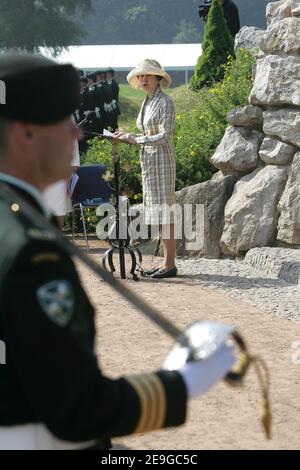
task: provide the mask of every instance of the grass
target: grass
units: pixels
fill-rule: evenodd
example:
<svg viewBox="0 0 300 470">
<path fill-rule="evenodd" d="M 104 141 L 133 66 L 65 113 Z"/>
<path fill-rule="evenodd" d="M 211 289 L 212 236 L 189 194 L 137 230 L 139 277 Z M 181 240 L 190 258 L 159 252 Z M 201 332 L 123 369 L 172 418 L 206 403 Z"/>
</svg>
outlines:
<svg viewBox="0 0 300 470">
<path fill-rule="evenodd" d="M 145 93 L 142 91 L 133 89 L 127 85 L 121 84 L 120 87 L 119 99 L 120 105 L 121 114 L 119 118 L 119 128 L 123 130 L 128 130 L 132 125 L 135 121 L 137 117 L 142 103 L 145 96 Z"/>
<path fill-rule="evenodd" d="M 145 97 L 145 92 L 142 90 L 136 90 L 132 88 L 128 85 L 120 84 L 120 88 L 119 99 L 120 104 L 121 114 L 119 118 L 119 128 L 122 130 L 126 130 L 130 129 L 135 122 L 137 118 L 140 108 Z M 165 90 L 167 94 L 173 95 L 178 88 L 174 88 Z"/>
<path fill-rule="evenodd" d="M 123 84 L 119 84 L 120 90 L 120 97 L 122 98 L 129 99 L 129 100 L 134 102 L 139 105 L 141 104 L 144 98 L 145 94 L 146 93 L 142 90 L 136 90 L 129 86 L 129 85 Z"/>
</svg>

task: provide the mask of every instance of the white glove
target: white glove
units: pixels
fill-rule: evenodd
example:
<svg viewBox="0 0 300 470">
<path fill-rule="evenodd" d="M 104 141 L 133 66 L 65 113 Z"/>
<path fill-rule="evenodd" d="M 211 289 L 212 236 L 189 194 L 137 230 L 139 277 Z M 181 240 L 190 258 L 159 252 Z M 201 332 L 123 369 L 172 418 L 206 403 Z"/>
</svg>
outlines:
<svg viewBox="0 0 300 470">
<path fill-rule="evenodd" d="M 236 361 L 234 354 L 234 347 L 232 346 L 223 345 L 216 352 L 206 359 L 202 360 L 186 362 L 184 365 L 177 369 L 186 385 L 188 396 L 190 398 L 194 398 L 205 393 L 228 373 Z M 168 369 L 167 365 L 163 368 Z"/>
</svg>

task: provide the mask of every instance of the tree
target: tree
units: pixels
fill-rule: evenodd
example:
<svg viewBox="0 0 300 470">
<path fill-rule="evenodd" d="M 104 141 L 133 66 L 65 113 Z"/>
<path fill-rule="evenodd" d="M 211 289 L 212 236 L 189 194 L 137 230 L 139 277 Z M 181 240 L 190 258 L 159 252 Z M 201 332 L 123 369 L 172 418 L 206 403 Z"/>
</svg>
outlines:
<svg viewBox="0 0 300 470">
<path fill-rule="evenodd" d="M 52 49 L 54 53 L 71 44 L 76 43 L 81 33 L 80 28 L 72 21 L 71 16 L 78 10 L 88 12 L 91 7 L 91 0 L 0 0 L 0 47 L 6 49 L 16 49 L 32 51 L 38 51 L 40 47 L 48 47 Z"/>
<path fill-rule="evenodd" d="M 85 28 L 87 34 L 80 44 L 149 44 L 172 43 L 184 27 L 184 35 L 176 41 L 195 40 L 195 28 L 198 32 L 196 43 L 200 41 L 202 26 L 201 22 L 198 17 L 197 8 L 200 0 L 92 0 L 93 10 L 93 14 L 88 16 L 84 21 L 79 15 L 76 15 L 76 20 L 81 27 Z M 192 29 L 191 34 L 186 30 L 190 25 Z M 185 22 L 180 24 L 183 19 Z"/>
<path fill-rule="evenodd" d="M 173 43 L 195 43 L 199 41 L 200 34 L 198 30 L 196 29 L 191 21 L 188 21 L 184 19 L 180 20 L 179 24 L 177 26 L 177 33 L 175 37 L 173 39 Z"/>
<path fill-rule="evenodd" d="M 213 0 L 208 16 L 204 34 L 204 40 L 202 44 L 202 54 L 199 58 L 190 83 L 191 89 L 198 90 L 204 86 L 210 86 L 213 82 L 222 80 L 224 76 L 224 66 L 227 62 L 229 56 L 234 57 L 234 40 L 228 28 L 219 0 Z"/>
<path fill-rule="evenodd" d="M 85 35 L 81 38 L 78 44 L 90 45 L 95 44 L 145 44 L 181 42 L 199 42 L 203 35 L 204 21 L 198 17 L 198 5 L 205 0 L 92 0 L 93 8 L 92 14 L 84 18 L 78 13 L 73 20 L 85 31 Z M 256 26 L 262 28 L 266 28 L 265 12 L 267 3 L 275 0 L 234 0 L 239 10 L 242 25 Z"/>
</svg>

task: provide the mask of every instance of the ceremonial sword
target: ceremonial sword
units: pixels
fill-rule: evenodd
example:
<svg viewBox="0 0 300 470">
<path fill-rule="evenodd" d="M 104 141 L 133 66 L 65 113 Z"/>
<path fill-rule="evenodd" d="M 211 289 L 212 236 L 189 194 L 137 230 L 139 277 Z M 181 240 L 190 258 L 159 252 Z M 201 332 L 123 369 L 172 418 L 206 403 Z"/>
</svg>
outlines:
<svg viewBox="0 0 300 470">
<path fill-rule="evenodd" d="M 231 385 L 241 385 L 251 363 L 254 364 L 262 391 L 263 399 L 263 407 L 261 419 L 267 438 L 271 438 L 271 416 L 269 398 L 269 382 L 268 371 L 263 361 L 258 357 L 249 354 L 245 342 L 239 333 L 230 326 L 214 322 L 196 322 L 184 330 L 180 330 L 176 325 L 164 316 L 154 307 L 144 300 L 121 282 L 108 273 L 89 256 L 65 238 L 59 229 L 52 224 L 47 218 L 27 202 L 6 183 L 0 182 L 0 191 L 14 214 L 22 213 L 32 225 L 50 232 L 58 244 L 71 256 L 75 256 L 125 298 L 145 316 L 176 341 L 173 349 L 185 348 L 187 352 L 186 360 L 204 360 L 226 342 L 231 335 L 241 350 L 239 360 L 235 368 L 226 375 L 224 379 Z M 265 374 L 264 378 L 260 366 L 264 368 Z"/>
</svg>

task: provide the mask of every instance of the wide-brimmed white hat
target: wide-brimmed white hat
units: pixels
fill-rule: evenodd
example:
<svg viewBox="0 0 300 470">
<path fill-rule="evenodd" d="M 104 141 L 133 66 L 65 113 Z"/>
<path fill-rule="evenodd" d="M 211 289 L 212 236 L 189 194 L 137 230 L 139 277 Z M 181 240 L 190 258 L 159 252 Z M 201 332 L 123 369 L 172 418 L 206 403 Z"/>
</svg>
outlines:
<svg viewBox="0 0 300 470">
<path fill-rule="evenodd" d="M 140 75 L 153 75 L 158 76 L 163 78 L 159 82 L 162 87 L 166 87 L 170 86 L 172 80 L 170 76 L 161 66 L 156 60 L 150 59 L 145 59 L 137 65 L 137 67 L 132 70 L 127 76 L 127 80 L 130 86 L 137 89 L 141 88 L 139 81 L 137 77 Z"/>
</svg>

